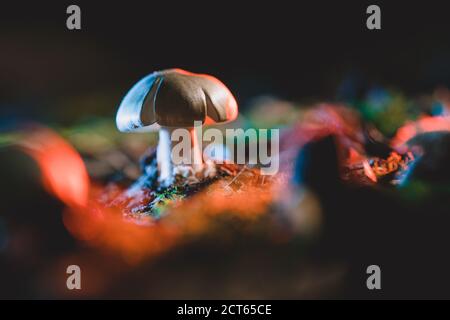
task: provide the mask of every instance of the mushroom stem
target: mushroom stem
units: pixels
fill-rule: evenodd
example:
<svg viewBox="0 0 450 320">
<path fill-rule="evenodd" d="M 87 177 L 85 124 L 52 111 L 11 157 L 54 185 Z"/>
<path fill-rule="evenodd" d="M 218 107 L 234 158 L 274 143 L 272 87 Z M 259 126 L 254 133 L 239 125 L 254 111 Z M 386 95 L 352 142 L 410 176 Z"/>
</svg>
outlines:
<svg viewBox="0 0 450 320">
<path fill-rule="evenodd" d="M 174 180 L 174 165 L 172 157 L 172 151 L 173 145 L 171 136 L 174 129 L 166 127 L 161 127 L 159 131 L 159 140 L 157 148 L 157 161 L 159 173 L 159 181 L 162 186 L 168 187 Z M 201 170 L 203 166 L 202 149 L 198 139 L 198 135 L 196 127 L 184 128 L 189 132 L 190 146 L 190 154 L 182 154 L 186 162 L 186 165 L 190 165 L 195 173 Z"/>
<path fill-rule="evenodd" d="M 173 168 L 171 156 L 172 145 L 171 136 L 171 130 L 165 127 L 161 127 L 159 131 L 159 140 L 157 148 L 157 163 L 159 171 L 159 182 L 165 186 L 170 185 L 173 181 Z"/>
<path fill-rule="evenodd" d="M 191 154 L 192 166 L 194 170 L 194 172 L 196 172 L 202 168 L 203 161 L 202 156 L 202 148 L 201 148 L 198 140 L 198 136 L 197 132 L 196 127 L 194 127 L 189 129 L 191 141 Z"/>
</svg>

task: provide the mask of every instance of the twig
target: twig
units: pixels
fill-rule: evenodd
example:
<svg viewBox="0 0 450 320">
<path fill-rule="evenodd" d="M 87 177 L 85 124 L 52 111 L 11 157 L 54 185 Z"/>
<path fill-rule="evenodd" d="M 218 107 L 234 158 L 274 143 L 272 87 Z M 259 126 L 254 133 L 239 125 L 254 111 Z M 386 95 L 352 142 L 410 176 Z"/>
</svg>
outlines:
<svg viewBox="0 0 450 320">
<path fill-rule="evenodd" d="M 262 178 L 261 185 L 264 185 L 265 181 L 265 175 L 263 175 Z"/>
<path fill-rule="evenodd" d="M 247 169 L 247 168 L 246 164 L 239 173 L 238 171 L 238 174 L 232 179 L 230 183 L 229 183 L 224 187 L 227 187 L 231 185 L 233 182 L 234 184 L 234 182 L 241 173 Z"/>
</svg>

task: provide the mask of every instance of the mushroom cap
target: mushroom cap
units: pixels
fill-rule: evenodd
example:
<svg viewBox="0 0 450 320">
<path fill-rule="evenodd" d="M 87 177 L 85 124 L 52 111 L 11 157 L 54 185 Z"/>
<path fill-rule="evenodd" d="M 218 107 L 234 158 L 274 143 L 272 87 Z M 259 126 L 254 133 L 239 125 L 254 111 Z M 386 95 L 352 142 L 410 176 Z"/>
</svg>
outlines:
<svg viewBox="0 0 450 320">
<path fill-rule="evenodd" d="M 119 130 L 123 132 L 150 131 L 159 130 L 160 126 L 171 127 L 193 127 L 195 121 L 200 121 L 204 124 L 224 123 L 236 119 L 238 112 L 236 100 L 228 89 L 223 83 L 213 76 L 193 73 L 180 69 L 168 69 L 155 72 L 145 77 L 134 85 L 121 102 L 116 117 L 116 123 Z"/>
</svg>

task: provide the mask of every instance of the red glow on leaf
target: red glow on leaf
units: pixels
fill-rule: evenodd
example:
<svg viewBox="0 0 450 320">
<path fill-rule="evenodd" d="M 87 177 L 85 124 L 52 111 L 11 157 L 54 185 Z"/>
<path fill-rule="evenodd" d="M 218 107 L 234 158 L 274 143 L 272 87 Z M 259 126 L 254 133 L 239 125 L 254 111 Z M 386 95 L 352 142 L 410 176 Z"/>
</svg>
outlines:
<svg viewBox="0 0 450 320">
<path fill-rule="evenodd" d="M 365 174 L 372 182 L 377 183 L 378 179 L 375 173 L 371 167 L 368 161 L 366 160 L 364 160 L 363 163 L 364 172 Z"/>
<path fill-rule="evenodd" d="M 392 145 L 399 148 L 404 146 L 410 139 L 419 134 L 423 133 L 439 131 L 450 131 L 450 117 L 446 116 L 433 117 L 429 116 L 430 117 L 425 117 L 415 122 L 411 122 L 406 124 L 398 130 L 396 135 L 392 141 Z"/>
<path fill-rule="evenodd" d="M 58 135 L 49 129 L 40 128 L 26 134 L 24 139 L 20 143 L 21 147 L 37 162 L 42 173 L 44 184 L 48 190 L 62 201 L 69 206 L 84 206 L 88 203 L 89 183 L 89 177 L 82 159 L 75 149 L 62 138 Z"/>
</svg>

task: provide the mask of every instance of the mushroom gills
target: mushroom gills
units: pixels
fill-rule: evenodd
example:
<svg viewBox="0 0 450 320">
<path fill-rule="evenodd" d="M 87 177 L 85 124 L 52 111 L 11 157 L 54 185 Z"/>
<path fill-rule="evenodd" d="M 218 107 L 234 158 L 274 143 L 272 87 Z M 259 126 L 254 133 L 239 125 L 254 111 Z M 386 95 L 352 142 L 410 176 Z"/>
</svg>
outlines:
<svg viewBox="0 0 450 320">
<path fill-rule="evenodd" d="M 156 121 L 154 102 L 156 94 L 161 82 L 161 78 L 157 72 L 155 72 L 143 78 L 131 88 L 125 96 L 120 105 L 116 117 L 116 124 L 119 131 L 124 132 L 149 131 L 147 127 L 153 125 Z M 152 106 L 149 108 L 149 103 Z"/>
</svg>

